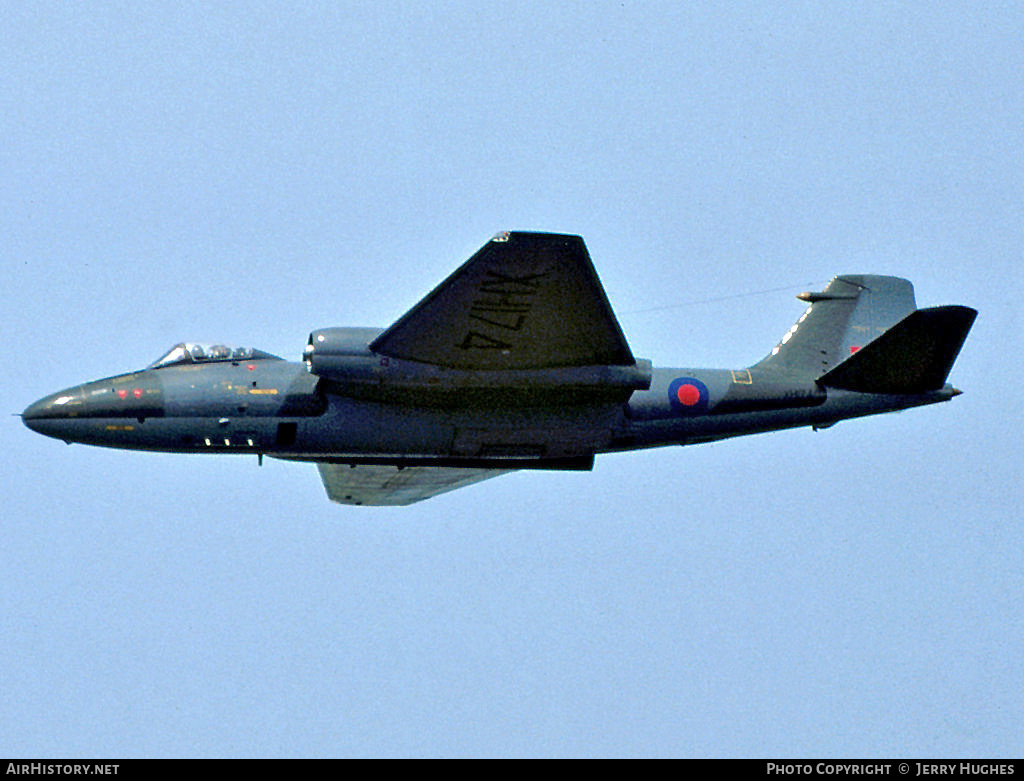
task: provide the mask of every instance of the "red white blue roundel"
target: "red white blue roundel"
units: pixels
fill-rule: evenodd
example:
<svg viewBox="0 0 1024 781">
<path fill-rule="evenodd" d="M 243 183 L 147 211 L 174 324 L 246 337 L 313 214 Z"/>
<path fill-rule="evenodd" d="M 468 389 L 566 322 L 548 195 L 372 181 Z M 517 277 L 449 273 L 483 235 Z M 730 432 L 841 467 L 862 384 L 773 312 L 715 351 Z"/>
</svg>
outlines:
<svg viewBox="0 0 1024 781">
<path fill-rule="evenodd" d="M 683 377 L 673 380 L 670 384 L 668 390 L 669 403 L 672 409 L 683 414 L 700 414 L 706 412 L 709 399 L 708 387 L 698 379 L 690 377 Z"/>
</svg>

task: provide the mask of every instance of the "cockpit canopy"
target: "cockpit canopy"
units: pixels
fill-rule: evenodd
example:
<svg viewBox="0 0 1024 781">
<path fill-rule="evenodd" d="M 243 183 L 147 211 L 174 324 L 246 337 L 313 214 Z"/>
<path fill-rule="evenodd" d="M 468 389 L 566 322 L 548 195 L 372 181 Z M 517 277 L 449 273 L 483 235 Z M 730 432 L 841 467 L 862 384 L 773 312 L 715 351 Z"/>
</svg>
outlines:
<svg viewBox="0 0 1024 781">
<path fill-rule="evenodd" d="M 155 369 L 169 366 L 222 361 L 242 361 L 262 359 L 284 360 L 280 357 L 257 349 L 245 347 L 234 347 L 221 344 L 195 343 L 183 343 L 177 344 L 146 368 Z"/>
</svg>

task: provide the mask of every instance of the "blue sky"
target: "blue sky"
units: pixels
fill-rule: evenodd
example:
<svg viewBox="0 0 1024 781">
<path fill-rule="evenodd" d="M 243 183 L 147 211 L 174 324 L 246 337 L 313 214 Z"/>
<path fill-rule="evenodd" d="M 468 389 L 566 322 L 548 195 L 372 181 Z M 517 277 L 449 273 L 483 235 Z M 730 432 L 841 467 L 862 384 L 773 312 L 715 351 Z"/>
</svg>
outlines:
<svg viewBox="0 0 1024 781">
<path fill-rule="evenodd" d="M 516 473 L 400 510 L 331 505 L 313 466 L 247 459 L 140 454 L 64 445 L 35 435 L 9 414 L 3 429 L 0 618 L 0 754 L 32 756 L 1020 756 L 1024 681 L 1020 392 L 1024 103 L 1024 14 L 1013 4 L 446 3 L 442 4 L 99 3 L 81 4 L 6 3 L 4 47 L 0 48 L 0 328 L 0 382 L 10 414 L 58 388 L 144 366 L 181 339 L 249 344 L 296 360 L 314 327 L 390 324 L 499 229 L 552 230 L 583 234 L 634 352 L 664 365 L 737 367 L 759 360 L 804 309 L 791 295 L 847 272 L 908 276 L 922 306 L 963 302 L 981 313 L 950 379 L 966 393 L 950 403 L 836 426 L 600 458 L 592 474 Z"/>
</svg>

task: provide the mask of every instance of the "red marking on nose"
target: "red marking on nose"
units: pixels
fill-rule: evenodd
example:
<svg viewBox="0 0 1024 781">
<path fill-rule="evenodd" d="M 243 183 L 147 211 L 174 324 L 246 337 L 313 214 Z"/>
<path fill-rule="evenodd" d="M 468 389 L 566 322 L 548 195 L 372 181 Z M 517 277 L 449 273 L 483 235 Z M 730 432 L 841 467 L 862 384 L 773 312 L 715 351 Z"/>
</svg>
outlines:
<svg viewBox="0 0 1024 781">
<path fill-rule="evenodd" d="M 700 390 L 695 386 L 691 384 L 682 384 L 677 391 L 677 397 L 680 403 L 686 406 L 692 406 L 697 404 L 700 400 Z"/>
<path fill-rule="evenodd" d="M 120 399 L 125 399 L 127 395 L 127 390 L 123 389 L 120 389 L 116 390 L 116 392 Z"/>
<path fill-rule="evenodd" d="M 250 364 L 246 366 L 249 371 L 254 371 L 256 365 Z"/>
</svg>

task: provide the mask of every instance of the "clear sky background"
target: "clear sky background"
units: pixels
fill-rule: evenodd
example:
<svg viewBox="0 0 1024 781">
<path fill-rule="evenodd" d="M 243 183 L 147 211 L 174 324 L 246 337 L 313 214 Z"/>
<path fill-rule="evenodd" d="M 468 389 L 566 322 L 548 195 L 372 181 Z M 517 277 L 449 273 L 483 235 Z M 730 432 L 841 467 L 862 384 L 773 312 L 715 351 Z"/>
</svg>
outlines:
<svg viewBox="0 0 1024 781">
<path fill-rule="evenodd" d="M 351 508 L 328 503 L 314 466 L 248 458 L 146 454 L 62 445 L 4 417 L 0 458 L 0 756 L 653 755 L 684 756 L 1021 756 L 1024 721 L 1020 296 L 1024 279 L 1024 14 L 1017 3 L 442 3 L 6 3 L 0 61 L 0 389 L 9 414 L 60 388 L 144 366 L 178 340 L 247 344 L 297 360 L 314 327 L 390 324 L 499 229 L 548 230 L 583 234 L 634 352 L 660 365 L 740 367 L 761 359 L 805 308 L 791 297 L 840 273 L 886 273 L 912 278 L 920 306 L 965 303 L 981 312 L 950 379 L 966 392 L 949 403 L 893 415 L 699 446 L 600 457 L 592 474 L 515 473 L 403 509 Z"/>
</svg>

